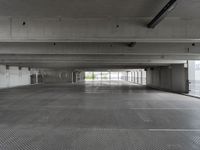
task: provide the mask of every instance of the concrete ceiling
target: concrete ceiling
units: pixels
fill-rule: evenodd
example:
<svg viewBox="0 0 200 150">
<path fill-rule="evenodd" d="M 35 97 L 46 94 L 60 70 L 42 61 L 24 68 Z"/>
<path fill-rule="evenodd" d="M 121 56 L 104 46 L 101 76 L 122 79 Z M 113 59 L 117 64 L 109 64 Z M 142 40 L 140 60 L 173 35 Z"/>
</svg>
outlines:
<svg viewBox="0 0 200 150">
<path fill-rule="evenodd" d="M 185 44 L 181 43 L 178 44 L 174 43 L 169 44 L 165 43 L 138 43 L 133 47 L 129 47 L 127 43 L 62 43 L 56 43 L 56 46 L 52 43 L 20 43 L 0 43 L 0 63 L 5 64 L 24 66 L 29 66 L 35 68 L 72 68 L 76 69 L 99 68 L 134 68 L 156 66 L 164 66 L 172 64 L 181 64 L 186 63 L 186 59 L 200 59 L 199 44 L 193 46 L 189 43 Z"/>
<path fill-rule="evenodd" d="M 183 64 L 189 59 L 193 60 L 200 59 L 200 44 L 200 32 L 199 28 L 200 24 L 200 0 L 178 0 L 176 7 L 155 29 L 151 29 L 147 28 L 147 23 L 166 5 L 169 0 L 84 0 L 0 0 L 0 64 L 16 65 L 37 68 L 52 68 L 56 69 L 61 68 L 86 69 L 91 68 L 134 68 L 156 66 L 164 66 L 172 64 Z M 128 44 L 137 42 L 131 46 Z"/>
<path fill-rule="evenodd" d="M 68 17 L 72 18 L 77 17 L 91 18 L 92 17 L 125 17 L 152 17 L 170 0 L 111 0 L 0 0 L 0 16 L 15 16 L 38 17 Z M 173 17 L 190 18 L 196 18 L 200 17 L 200 0 L 179 0 L 178 4 L 174 12 L 169 16 Z"/>
</svg>

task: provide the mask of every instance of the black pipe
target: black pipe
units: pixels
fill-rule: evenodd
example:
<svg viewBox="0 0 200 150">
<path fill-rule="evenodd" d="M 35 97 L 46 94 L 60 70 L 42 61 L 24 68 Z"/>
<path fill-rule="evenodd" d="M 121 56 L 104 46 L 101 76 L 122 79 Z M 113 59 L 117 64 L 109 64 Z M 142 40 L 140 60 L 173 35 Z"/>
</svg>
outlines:
<svg viewBox="0 0 200 150">
<path fill-rule="evenodd" d="M 155 28 L 166 16 L 166 15 L 174 9 L 174 5 L 176 4 L 177 0 L 170 0 L 167 4 L 166 6 L 165 4 L 165 6 L 153 19 L 147 26 L 149 28 Z"/>
</svg>

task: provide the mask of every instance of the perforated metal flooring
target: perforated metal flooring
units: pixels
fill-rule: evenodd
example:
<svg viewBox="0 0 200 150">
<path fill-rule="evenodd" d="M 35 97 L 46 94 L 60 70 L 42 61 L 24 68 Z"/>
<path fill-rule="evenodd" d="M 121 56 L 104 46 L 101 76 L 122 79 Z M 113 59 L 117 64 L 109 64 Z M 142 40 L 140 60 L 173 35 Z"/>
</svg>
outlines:
<svg viewBox="0 0 200 150">
<path fill-rule="evenodd" d="M 96 83 L 78 84 L 74 85 L 70 84 L 58 84 L 40 85 L 17 88 L 0 90 L 0 150 L 16 150 L 14 149 L 25 150 L 32 149 L 41 150 L 46 149 L 51 150 L 144 150 L 200 150 L 200 100 L 193 98 L 181 95 L 147 89 L 143 87 L 130 84 L 127 85 L 123 82 L 116 82 L 112 83 L 106 82 L 100 83 Z"/>
</svg>

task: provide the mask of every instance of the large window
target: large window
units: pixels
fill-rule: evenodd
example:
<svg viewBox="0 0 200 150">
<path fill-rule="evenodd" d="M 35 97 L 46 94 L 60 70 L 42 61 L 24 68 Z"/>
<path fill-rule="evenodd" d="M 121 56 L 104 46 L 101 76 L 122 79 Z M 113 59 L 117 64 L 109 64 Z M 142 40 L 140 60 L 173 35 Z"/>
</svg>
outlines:
<svg viewBox="0 0 200 150">
<path fill-rule="evenodd" d="M 106 81 L 110 79 L 110 75 L 109 72 L 102 72 L 101 75 L 102 80 Z"/>
<path fill-rule="evenodd" d="M 190 94 L 196 96 L 200 96 L 200 61 L 189 61 L 189 84 L 190 82 L 189 86 Z"/>
<path fill-rule="evenodd" d="M 111 72 L 111 80 L 119 80 L 119 72 Z"/>
<path fill-rule="evenodd" d="M 121 80 L 123 75 L 123 73 L 121 72 L 85 72 L 85 80 L 88 81 L 106 81 L 113 80 L 111 81 L 117 80 Z"/>
<path fill-rule="evenodd" d="M 141 85 L 146 85 L 146 71 L 143 69 L 131 69 L 133 70 L 117 72 L 112 71 L 98 72 L 85 72 L 85 81 L 126 81 Z"/>
<path fill-rule="evenodd" d="M 89 81 L 91 80 L 92 81 L 95 77 L 93 73 L 94 72 L 85 72 L 85 79 Z"/>
</svg>

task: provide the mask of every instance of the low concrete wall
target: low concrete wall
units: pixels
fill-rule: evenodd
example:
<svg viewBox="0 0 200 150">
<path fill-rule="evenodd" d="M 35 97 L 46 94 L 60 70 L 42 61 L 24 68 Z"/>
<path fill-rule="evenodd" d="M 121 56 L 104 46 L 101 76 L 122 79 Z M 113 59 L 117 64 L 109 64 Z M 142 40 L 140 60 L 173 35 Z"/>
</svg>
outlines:
<svg viewBox="0 0 200 150">
<path fill-rule="evenodd" d="M 41 73 L 43 77 L 43 83 L 48 83 L 63 82 L 61 83 L 68 82 L 72 82 L 72 71 L 60 70 L 41 70 Z"/>
<path fill-rule="evenodd" d="M 171 91 L 179 93 L 188 93 L 187 81 L 188 79 L 187 73 L 187 69 L 186 67 L 185 69 L 183 64 L 179 64 L 177 65 L 172 65 L 168 67 L 158 67 L 152 68 L 147 69 L 147 86 L 158 89 L 164 90 Z"/>
<path fill-rule="evenodd" d="M 0 88 L 5 88 L 19 86 L 25 85 L 29 85 L 30 83 L 30 72 L 28 68 L 23 68 L 19 69 L 19 67 L 13 66 L 9 66 L 7 69 L 5 65 L 0 65 Z"/>
</svg>

